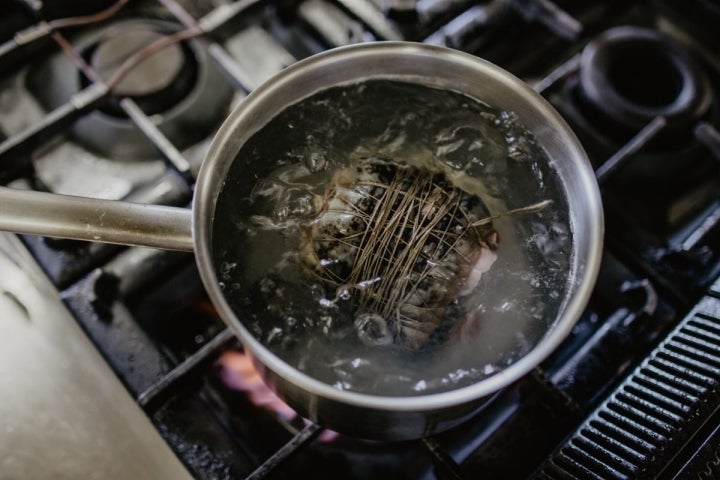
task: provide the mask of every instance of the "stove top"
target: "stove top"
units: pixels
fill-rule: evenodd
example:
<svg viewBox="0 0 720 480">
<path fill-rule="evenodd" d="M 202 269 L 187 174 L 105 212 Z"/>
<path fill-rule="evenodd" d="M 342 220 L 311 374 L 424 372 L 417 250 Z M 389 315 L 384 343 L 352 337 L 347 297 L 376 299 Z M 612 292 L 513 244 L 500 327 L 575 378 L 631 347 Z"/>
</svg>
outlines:
<svg viewBox="0 0 720 480">
<path fill-rule="evenodd" d="M 26 189 L 185 207 L 191 201 L 195 179 L 211 138 L 227 114 L 244 96 L 284 67 L 320 51 L 347 44 L 385 40 L 408 40 L 454 47 L 495 63 L 529 83 L 561 113 L 586 148 L 601 187 L 606 223 L 604 262 L 590 302 L 569 338 L 534 371 L 497 395 L 476 417 L 447 432 L 418 441 L 394 443 L 370 442 L 341 436 L 303 420 L 266 389 L 240 346 L 218 317 L 205 295 L 191 254 L 19 235 L 27 254 L 43 271 L 78 325 L 178 459 L 194 478 L 285 478 L 296 474 L 353 478 L 689 478 L 712 478 L 717 471 L 720 364 L 720 77 L 720 8 L 710 0 L 622 2 L 526 0 L 241 0 L 237 1 L 103 0 L 73 2 L 15 0 L 5 7 L 0 29 L 0 183 Z"/>
<path fill-rule="evenodd" d="M 11 234 L 1 233 L 0 238 L 0 310 L 3 316 L 0 379 L 4 397 L 0 405 L 3 433 L 0 440 L 2 477 L 10 479 L 29 478 L 91 478 L 95 475 L 111 478 L 192 478 L 177 457 L 115 377 L 113 372 L 64 306 L 54 285 L 49 281 L 19 240 Z"/>
</svg>

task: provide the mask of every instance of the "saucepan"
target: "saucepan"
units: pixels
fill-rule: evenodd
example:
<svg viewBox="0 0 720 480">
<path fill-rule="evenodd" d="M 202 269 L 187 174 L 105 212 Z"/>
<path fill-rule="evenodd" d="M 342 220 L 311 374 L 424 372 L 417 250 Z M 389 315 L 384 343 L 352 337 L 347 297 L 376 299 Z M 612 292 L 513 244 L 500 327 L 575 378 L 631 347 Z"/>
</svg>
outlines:
<svg viewBox="0 0 720 480">
<path fill-rule="evenodd" d="M 256 89 L 230 114 L 214 138 L 198 176 L 192 208 L 188 209 L 74 197 L 0 187 L 0 229 L 13 232 L 188 251 L 193 251 L 204 286 L 222 318 L 236 334 L 270 386 L 297 412 L 321 425 L 352 436 L 371 439 L 396 440 L 418 438 L 446 430 L 478 412 L 493 395 L 531 371 L 565 339 L 586 306 L 599 269 L 604 228 L 601 201 L 594 173 L 579 141 L 551 105 L 519 79 L 487 61 L 450 49 L 407 42 L 377 42 L 332 50 L 308 58 L 290 66 Z M 545 302 L 555 305 L 551 319 L 547 319 L 533 341 L 526 340 L 521 354 L 510 361 L 487 365 L 473 381 L 459 382 L 456 388 L 425 390 L 425 382 L 417 382 L 409 395 L 376 391 L 359 391 L 319 379 L 278 355 L 248 323 L 248 318 L 230 302 L 216 250 L 218 244 L 232 243 L 234 239 L 218 239 L 228 229 L 218 228 L 217 206 L 232 203 L 222 200 L 226 183 L 259 181 L 267 160 L 240 156 L 243 146 L 291 105 L 338 85 L 355 84 L 380 79 L 458 92 L 508 114 L 498 120 L 509 119 L 529 133 L 556 176 L 563 201 L 554 201 L 545 211 L 562 210 L 568 232 L 548 227 L 543 235 L 535 234 L 528 241 L 566 235 L 567 249 L 560 253 L 566 269 L 563 284 L 535 302 L 539 309 Z M 458 379 L 473 369 L 457 369 L 447 378 Z M 432 368 L 434 352 L 424 355 L 422 363 Z M 255 302 L 258 291 L 245 293 L 247 305 Z M 512 301 L 496 306 L 500 312 Z M 496 255 L 502 256 L 502 239 Z M 500 259 L 492 268 L 502 269 Z M 302 130 L 302 122 L 291 127 Z M 435 207 L 425 206 L 421 209 L 430 211 Z"/>
</svg>

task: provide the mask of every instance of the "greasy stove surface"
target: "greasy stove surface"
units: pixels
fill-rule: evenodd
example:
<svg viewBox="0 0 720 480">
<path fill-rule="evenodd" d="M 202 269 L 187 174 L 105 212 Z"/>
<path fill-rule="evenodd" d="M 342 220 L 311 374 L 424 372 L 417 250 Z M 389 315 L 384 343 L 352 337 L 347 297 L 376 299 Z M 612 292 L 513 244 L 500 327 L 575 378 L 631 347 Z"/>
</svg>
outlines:
<svg viewBox="0 0 720 480">
<path fill-rule="evenodd" d="M 165 478 L 182 479 L 191 477 L 121 384 L 116 381 L 112 372 L 63 305 L 54 286 L 50 283 L 16 237 L 3 233 L 0 237 L 0 310 L 2 314 L 0 325 L 0 387 L 4 393 L 0 405 L 0 423 L 3 433 L 0 437 L 0 474 L 4 479 L 57 478 L 125 478 L 150 479 Z"/>
<path fill-rule="evenodd" d="M 356 42 L 401 39 L 446 45 L 476 54 L 518 75 L 549 100 L 567 120 L 587 150 L 601 186 L 606 217 L 606 249 L 600 276 L 588 307 L 568 340 L 538 369 L 495 397 L 477 417 L 450 431 L 421 441 L 387 444 L 342 437 L 305 422 L 265 390 L 249 361 L 209 304 L 190 255 L 28 236 L 20 237 L 86 335 L 180 461 L 195 478 L 284 478 L 296 475 L 336 478 L 623 478 L 716 476 L 720 395 L 720 125 L 720 30 L 720 7 L 710 0 L 611 2 L 528 0 L 314 0 L 252 1 L 101 0 L 72 2 L 16 0 L 5 5 L 0 22 L 0 153 L 0 184 L 62 193 L 181 206 L 189 204 L 195 177 L 211 137 L 233 105 L 274 73 L 297 60 L 329 48 Z M 28 449 L 48 448 L 40 429 L 26 440 Z M 169 39 L 167 49 L 151 57 L 145 46 Z M 85 446 L 77 443 L 64 458 L 84 458 Z M 16 308 L 7 294 L 3 304 Z"/>
</svg>

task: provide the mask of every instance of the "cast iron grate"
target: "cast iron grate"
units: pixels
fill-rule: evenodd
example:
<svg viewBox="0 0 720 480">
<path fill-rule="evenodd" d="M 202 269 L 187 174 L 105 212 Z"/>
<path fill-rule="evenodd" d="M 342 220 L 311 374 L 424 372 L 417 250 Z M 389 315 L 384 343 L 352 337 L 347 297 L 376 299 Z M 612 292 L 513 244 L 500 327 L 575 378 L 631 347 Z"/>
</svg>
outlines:
<svg viewBox="0 0 720 480">
<path fill-rule="evenodd" d="M 675 329 L 575 432 L 555 452 L 537 472 L 536 478 L 547 479 L 578 478 L 616 479 L 627 478 L 653 478 L 660 474 L 707 417 L 720 405 L 720 299 L 713 297 L 717 292 L 712 291 L 686 317 Z"/>
</svg>

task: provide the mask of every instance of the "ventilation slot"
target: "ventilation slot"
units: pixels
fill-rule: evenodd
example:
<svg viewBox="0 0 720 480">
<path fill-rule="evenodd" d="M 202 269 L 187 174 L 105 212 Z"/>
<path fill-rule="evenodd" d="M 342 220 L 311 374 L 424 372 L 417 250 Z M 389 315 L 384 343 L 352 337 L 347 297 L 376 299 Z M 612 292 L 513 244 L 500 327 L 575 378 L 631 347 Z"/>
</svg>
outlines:
<svg viewBox="0 0 720 480">
<path fill-rule="evenodd" d="M 609 441 L 613 441 L 624 446 L 629 450 L 639 452 L 643 459 L 650 456 L 655 447 L 650 443 L 622 428 L 620 428 L 610 422 L 604 422 L 596 420 L 591 420 L 588 428 L 597 431 Z"/>
<path fill-rule="evenodd" d="M 624 476 L 634 476 L 637 470 L 637 466 L 623 457 L 617 454 L 588 438 L 582 433 L 575 437 L 572 444 L 583 451 L 593 456 L 597 460 L 601 462 L 606 466 L 612 465 L 614 469 Z"/>
<path fill-rule="evenodd" d="M 687 414 L 689 409 L 688 405 L 678 401 L 677 397 L 673 394 L 667 395 L 666 390 L 657 385 L 652 385 L 652 387 L 644 386 L 637 378 L 635 384 L 627 385 L 623 390 L 649 404 L 655 403 L 663 408 L 667 415 L 675 418 L 679 421 L 683 415 Z M 658 396 L 657 393 L 662 393 L 662 396 Z"/>
<path fill-rule="evenodd" d="M 669 399 L 674 399 L 679 403 L 685 405 L 694 404 L 706 389 L 696 385 L 679 379 L 675 377 L 665 378 L 648 368 L 646 368 L 636 374 L 635 379 L 638 384 L 654 392 L 660 392 Z"/>
<path fill-rule="evenodd" d="M 643 462 L 647 459 L 647 455 L 640 453 L 618 440 L 608 436 L 592 426 L 581 430 L 580 434 L 589 440 L 594 442 L 600 447 L 612 453 L 628 463 L 628 468 L 633 469 L 632 465 L 636 465 Z"/>
<path fill-rule="evenodd" d="M 699 383 L 706 388 L 713 388 L 718 382 L 712 378 L 712 371 L 708 376 L 703 369 L 701 372 L 702 365 L 693 365 L 692 361 L 689 363 L 682 358 L 676 355 L 669 355 L 668 352 L 661 352 L 649 363 L 665 370 L 671 374 L 675 374 L 684 379 L 688 379 Z"/>
<path fill-rule="evenodd" d="M 673 430 L 671 426 L 653 417 L 646 412 L 639 411 L 635 405 L 623 402 L 619 395 L 613 399 L 614 401 L 608 405 L 608 408 L 619 415 L 629 419 L 634 420 L 636 425 L 642 429 L 643 433 L 661 443 L 666 440 L 665 436 Z"/>
<path fill-rule="evenodd" d="M 553 460 L 551 472 L 552 472 L 551 477 L 556 478 L 586 479 L 591 480 L 595 479 L 602 480 L 604 477 L 586 468 L 563 455 Z"/>
<path fill-rule="evenodd" d="M 572 461 L 584 467 L 589 471 L 594 472 L 602 478 L 609 479 L 625 479 L 626 477 L 622 473 L 596 458 L 594 452 L 589 452 L 572 443 L 571 444 L 562 449 L 562 454 Z"/>
</svg>

